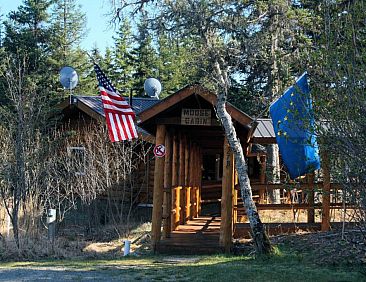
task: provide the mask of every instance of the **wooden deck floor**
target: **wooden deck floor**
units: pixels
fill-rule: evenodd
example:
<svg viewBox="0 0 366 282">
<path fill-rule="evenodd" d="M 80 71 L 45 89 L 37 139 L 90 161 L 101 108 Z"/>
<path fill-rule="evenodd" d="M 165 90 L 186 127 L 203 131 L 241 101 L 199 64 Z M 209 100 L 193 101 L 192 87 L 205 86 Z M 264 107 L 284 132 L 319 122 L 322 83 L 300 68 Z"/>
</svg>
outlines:
<svg viewBox="0 0 366 282">
<path fill-rule="evenodd" d="M 224 252 L 219 245 L 220 223 L 220 217 L 201 216 L 201 217 L 188 221 L 186 225 L 180 225 L 177 230 L 172 232 L 170 238 L 163 238 L 157 246 L 157 253 L 174 254 L 211 254 Z M 313 231 L 320 230 L 320 223 L 309 224 L 307 223 L 267 223 L 265 226 L 270 235 L 282 234 L 287 233 L 292 233 L 299 230 L 309 230 Z M 234 230 L 234 238 L 250 238 L 250 227 L 248 223 L 236 223 Z"/>
<path fill-rule="evenodd" d="M 157 252 L 160 253 L 183 254 L 206 254 L 219 253 L 222 251 L 219 246 L 220 221 L 220 217 L 203 217 L 203 216 L 187 222 L 187 224 L 178 226 L 177 230 L 172 232 L 170 238 L 165 238 L 160 241 L 157 247 Z"/>
</svg>

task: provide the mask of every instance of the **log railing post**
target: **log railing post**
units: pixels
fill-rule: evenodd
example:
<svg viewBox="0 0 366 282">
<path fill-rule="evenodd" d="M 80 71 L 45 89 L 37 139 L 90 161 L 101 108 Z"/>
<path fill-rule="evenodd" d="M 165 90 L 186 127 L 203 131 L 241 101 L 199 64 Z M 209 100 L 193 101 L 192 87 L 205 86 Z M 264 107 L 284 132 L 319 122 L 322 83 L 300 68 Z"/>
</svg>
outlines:
<svg viewBox="0 0 366 282">
<path fill-rule="evenodd" d="M 180 218 L 180 188 L 178 184 L 179 168 L 179 145 L 178 136 L 174 133 L 172 155 L 172 187 L 174 187 L 172 197 L 173 210 L 172 223 L 172 228 L 175 230 L 179 224 Z"/>
<path fill-rule="evenodd" d="M 195 211 L 196 207 L 196 196 L 195 189 L 196 191 L 195 178 L 196 172 L 198 168 L 195 162 L 196 160 L 196 155 L 195 151 L 196 149 L 196 145 L 194 144 L 192 144 L 190 152 L 190 164 L 191 162 L 190 168 L 189 185 L 191 188 L 191 196 L 190 194 L 191 200 L 191 204 L 190 211 L 191 219 L 196 217 Z"/>
<path fill-rule="evenodd" d="M 265 184 L 266 182 L 266 157 L 264 156 L 260 156 L 260 163 L 261 167 L 260 172 L 260 182 L 261 184 Z M 259 195 L 260 203 L 265 203 L 265 189 L 260 189 L 259 191 Z"/>
<path fill-rule="evenodd" d="M 159 243 L 161 235 L 162 215 L 163 192 L 164 178 L 164 164 L 165 162 L 164 157 L 155 157 L 154 182 L 153 200 L 152 223 L 152 239 L 153 251 L 156 252 L 158 243 Z M 165 125 L 157 125 L 156 136 L 156 145 L 165 144 L 165 138 L 166 130 Z"/>
<path fill-rule="evenodd" d="M 229 145 L 225 137 L 224 147 L 223 160 L 223 169 L 222 186 L 221 209 L 220 239 L 220 245 L 225 251 L 227 253 L 231 252 L 233 225 L 232 224 L 232 210 L 234 183 L 234 159 L 233 154 L 230 150 Z"/>
<path fill-rule="evenodd" d="M 186 139 L 185 154 L 185 175 L 184 179 L 185 193 L 185 217 L 184 222 L 186 223 L 190 218 L 190 211 L 191 201 L 190 192 L 191 188 L 189 185 L 189 176 L 190 178 L 189 171 L 189 164 L 190 156 L 189 147 L 189 143 Z"/>
<path fill-rule="evenodd" d="M 314 199 L 314 179 L 315 177 L 314 172 L 307 174 L 308 192 L 307 190 L 308 196 L 308 206 L 309 204 L 308 213 L 308 223 L 314 223 L 315 221 Z"/>
<path fill-rule="evenodd" d="M 238 213 L 237 209 L 238 201 L 238 190 L 234 189 L 233 192 L 233 221 L 232 219 L 233 224 L 235 224 L 237 223 Z M 234 168 L 234 187 L 239 184 L 237 171 Z M 235 165 L 234 166 L 235 168 Z"/>
<path fill-rule="evenodd" d="M 163 235 L 166 239 L 170 237 L 171 229 L 171 225 L 172 203 L 172 140 L 171 133 L 167 130 L 165 138 L 165 148 L 166 154 L 165 152 L 164 175 L 164 193 L 163 216 Z"/>
<path fill-rule="evenodd" d="M 179 222 L 180 224 L 184 224 L 185 212 L 185 196 L 184 198 L 185 192 L 184 186 L 185 168 L 185 160 L 184 156 L 185 152 L 185 140 L 184 135 L 180 134 L 179 155 L 179 187 L 180 187 L 179 191 L 180 195 L 179 194 L 180 204 L 180 209 Z"/>
<path fill-rule="evenodd" d="M 330 179 L 330 170 L 329 157 L 325 154 L 323 152 L 322 157 L 322 162 L 323 178 L 322 209 L 322 214 L 321 231 L 329 231 L 330 229 L 330 188 L 331 184 Z"/>
<path fill-rule="evenodd" d="M 200 147 L 198 152 L 199 160 L 199 166 L 198 183 L 198 190 L 197 195 L 198 193 L 197 202 L 198 205 L 197 212 L 198 215 L 201 214 L 201 194 L 202 186 L 202 173 L 203 157 L 202 150 Z"/>
</svg>

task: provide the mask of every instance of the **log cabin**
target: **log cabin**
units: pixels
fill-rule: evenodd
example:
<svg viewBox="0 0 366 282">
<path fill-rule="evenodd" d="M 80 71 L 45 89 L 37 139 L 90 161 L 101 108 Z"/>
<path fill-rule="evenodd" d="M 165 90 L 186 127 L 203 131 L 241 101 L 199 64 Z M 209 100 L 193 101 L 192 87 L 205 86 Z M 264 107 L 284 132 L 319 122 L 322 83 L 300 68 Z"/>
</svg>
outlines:
<svg viewBox="0 0 366 282">
<path fill-rule="evenodd" d="M 62 131 L 72 132 L 66 142 L 66 149 L 71 159 L 77 157 L 80 164 L 77 168 L 71 167 L 80 178 L 86 172 L 82 165 L 90 154 L 89 150 L 93 147 L 98 147 L 87 145 L 88 141 L 96 143 L 101 141 L 109 143 L 105 125 L 105 116 L 101 96 L 82 96 L 74 95 L 64 100 L 58 107 L 62 114 L 61 127 Z M 154 176 L 153 171 L 154 167 L 153 156 L 150 148 L 155 139 L 153 135 L 150 134 L 141 128 L 137 127 L 139 142 L 133 147 L 138 151 L 144 151 L 144 159 L 140 161 L 133 173 L 133 182 L 128 186 L 134 186 L 129 188 L 121 182 L 115 182 L 106 190 L 99 193 L 98 198 L 99 203 L 95 203 L 97 206 L 96 210 L 108 210 L 102 205 L 111 205 L 116 214 L 122 214 L 122 211 L 118 211 L 117 205 L 126 207 L 133 205 L 133 210 L 137 209 L 143 214 L 150 216 L 152 199 L 153 183 Z M 133 97 L 130 101 L 137 116 L 143 111 L 160 101 L 153 98 L 137 97 Z M 91 215 L 95 220 L 96 226 L 100 223 L 104 224 L 110 221 L 111 212 L 99 212 L 102 214 L 95 214 Z M 140 159 L 139 152 L 136 152 L 136 156 Z M 105 140 L 99 135 L 104 135 Z M 120 204 L 125 201 L 127 204 Z M 101 127 L 105 130 L 101 132 Z"/>
<path fill-rule="evenodd" d="M 232 240 L 234 236 L 239 237 L 248 234 L 248 226 L 240 222 L 245 215 L 238 189 L 234 160 L 223 131 L 215 112 L 216 94 L 199 85 L 190 85 L 180 90 L 139 114 L 139 126 L 155 137 L 156 146 L 165 145 L 166 153 L 163 157 L 155 157 L 152 225 L 152 243 L 154 251 L 161 252 L 173 249 L 184 252 L 192 248 L 194 253 L 220 249 L 228 253 L 232 248 Z M 274 210 L 279 209 L 303 208 L 308 210 L 308 223 L 314 223 L 314 176 L 310 175 L 307 179 L 307 204 L 286 202 L 282 199 L 272 205 L 268 203 L 268 195 L 275 191 L 281 192 L 295 188 L 280 185 L 281 174 L 275 183 L 272 176 L 266 174 L 267 168 L 266 159 L 273 158 L 266 149 L 276 145 L 275 133 L 270 119 L 254 119 L 228 102 L 225 106 L 231 117 L 248 162 L 248 172 L 259 209 L 269 208 Z M 323 203 L 323 228 L 328 223 L 329 229 L 329 218 L 326 214 L 330 212 L 326 199 Z M 278 152 L 275 155 L 277 166 L 281 165 Z M 324 188 L 329 189 L 329 180 L 324 182 Z M 245 231 L 240 231 L 244 227 Z"/>
<path fill-rule="evenodd" d="M 239 192 L 233 156 L 228 145 L 222 128 L 215 113 L 216 94 L 197 84 L 188 86 L 162 100 L 147 98 L 133 98 L 132 103 L 138 117 L 138 130 L 140 138 L 148 142 L 165 146 L 165 156 L 155 158 L 150 167 L 150 180 L 146 188 L 146 196 L 141 199 L 141 204 L 152 204 L 152 239 L 153 249 L 158 252 L 173 250 L 185 252 L 191 248 L 193 253 L 216 251 L 219 250 L 227 252 L 232 251 L 232 239 L 249 235 L 248 227 L 245 223 L 245 213 Z M 232 119 L 248 163 L 248 172 L 258 209 L 268 209 L 273 210 L 301 208 L 308 210 L 308 223 L 314 223 L 314 208 L 322 208 L 322 230 L 329 230 L 329 196 L 323 197 L 323 206 L 314 204 L 314 197 L 309 196 L 306 203 L 294 203 L 282 197 L 279 202 L 271 202 L 270 195 L 273 191 L 282 192 L 293 188 L 281 184 L 282 174 L 273 182 L 273 167 L 268 166 L 267 160 L 275 158 L 276 166 L 280 166 L 280 157 L 278 153 L 270 156 L 271 146 L 277 145 L 271 119 L 254 119 L 228 102 L 227 109 Z M 61 105 L 64 115 L 64 121 L 76 121 L 90 122 L 104 120 L 104 114 L 100 97 L 73 96 Z M 304 183 L 305 188 L 331 191 L 329 173 L 325 170 L 323 184 L 313 185 L 313 176 L 306 177 L 308 184 Z"/>
</svg>

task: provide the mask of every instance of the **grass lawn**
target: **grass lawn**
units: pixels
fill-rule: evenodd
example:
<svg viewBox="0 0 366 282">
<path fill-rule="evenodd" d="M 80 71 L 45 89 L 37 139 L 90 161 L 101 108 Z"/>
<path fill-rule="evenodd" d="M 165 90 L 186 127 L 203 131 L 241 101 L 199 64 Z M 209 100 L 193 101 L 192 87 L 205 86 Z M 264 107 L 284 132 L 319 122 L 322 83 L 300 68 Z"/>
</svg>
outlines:
<svg viewBox="0 0 366 282">
<path fill-rule="evenodd" d="M 45 271 L 59 269 L 67 270 L 69 275 L 74 271 L 80 275 L 80 271 L 101 273 L 106 280 L 125 281 L 146 281 L 259 281 L 366 281 L 366 267 L 361 265 L 342 265 L 338 266 L 322 265 L 313 260 L 311 253 L 303 254 L 295 253 L 285 247 L 272 257 L 255 258 L 248 256 L 226 256 L 222 255 L 212 256 L 153 256 L 129 257 L 116 260 L 61 260 L 30 262 L 22 262 L 0 263 L 0 269 L 41 269 Z"/>
</svg>

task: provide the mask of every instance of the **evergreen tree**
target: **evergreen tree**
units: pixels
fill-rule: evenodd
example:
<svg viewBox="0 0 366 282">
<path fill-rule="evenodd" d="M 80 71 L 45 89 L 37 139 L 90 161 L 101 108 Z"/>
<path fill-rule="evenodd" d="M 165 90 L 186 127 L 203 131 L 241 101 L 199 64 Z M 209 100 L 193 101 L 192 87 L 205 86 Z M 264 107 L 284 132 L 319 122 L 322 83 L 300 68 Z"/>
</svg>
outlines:
<svg viewBox="0 0 366 282">
<path fill-rule="evenodd" d="M 143 86 L 146 79 L 150 77 L 158 77 L 157 53 L 153 45 L 153 38 L 148 27 L 148 23 L 147 19 L 146 14 L 143 14 L 140 24 L 138 26 L 138 33 L 135 38 L 137 46 L 134 49 L 132 53 L 136 59 L 136 70 L 133 76 L 134 80 L 133 85 L 133 90 L 136 95 L 143 95 L 144 91 Z"/>
<path fill-rule="evenodd" d="M 265 110 L 274 99 L 279 96 L 288 86 L 292 84 L 295 78 L 307 69 L 308 58 L 308 54 L 312 47 L 313 43 L 313 23 L 318 21 L 317 17 L 308 9 L 304 7 L 300 1 L 276 0 L 269 1 L 255 1 L 247 10 L 247 20 L 250 24 L 244 27 L 236 33 L 237 39 L 243 43 L 242 49 L 241 60 L 238 70 L 240 74 L 240 78 L 237 85 L 238 89 L 237 94 L 240 96 L 233 98 L 239 102 L 238 106 L 250 114 L 256 115 Z"/>
<path fill-rule="evenodd" d="M 116 85 L 118 89 L 125 92 L 130 92 L 134 84 L 133 79 L 133 75 L 136 71 L 136 59 L 133 53 L 133 37 L 131 29 L 129 22 L 126 20 L 122 22 L 117 33 L 117 37 L 114 37 L 115 45 L 113 51 L 114 66 L 113 67 L 113 73 L 111 77 L 112 80 Z"/>
<path fill-rule="evenodd" d="M 158 62 L 159 79 L 161 80 L 164 89 L 163 96 L 172 94 L 186 85 L 199 81 L 201 77 L 199 65 L 197 58 L 199 57 L 197 52 L 195 49 L 195 44 L 194 40 L 188 37 L 186 38 L 182 38 L 179 33 L 168 32 L 160 31 L 158 39 L 158 57 L 159 55 Z"/>
<path fill-rule="evenodd" d="M 47 62 L 54 71 L 53 82 L 57 86 L 58 93 L 62 92 L 61 84 L 58 81 L 58 74 L 60 69 L 64 66 L 72 66 L 77 72 L 79 76 L 79 82 L 74 91 L 81 94 L 92 93 L 89 88 L 90 84 L 87 77 L 90 67 L 86 53 L 78 46 L 85 35 L 85 25 L 86 19 L 85 14 L 81 12 L 80 5 L 77 5 L 75 0 L 56 0 L 53 6 L 51 17 L 51 26 L 50 30 L 52 33 L 50 44 L 52 52 Z"/>
<path fill-rule="evenodd" d="M 76 0 L 56 0 L 52 10 L 51 26 L 52 30 L 52 43 L 53 57 L 59 61 L 61 61 L 63 65 L 74 65 L 76 59 L 75 56 L 75 51 L 78 47 L 85 34 L 85 25 L 86 19 L 85 14 L 80 11 L 80 6 L 76 5 Z"/>
<path fill-rule="evenodd" d="M 22 69 L 27 72 L 24 75 L 34 84 L 36 93 L 40 88 L 48 89 L 51 84 L 51 78 L 52 72 L 47 64 L 47 60 L 50 55 L 50 29 L 48 25 L 49 17 L 47 10 L 51 7 L 52 1 L 42 0 L 25 0 L 18 10 L 10 12 L 4 22 L 3 57 L 6 64 L 19 65 L 26 65 L 27 67 Z M 10 103 L 5 94 L 7 91 L 5 81 L 2 80 L 0 92 L 4 103 Z M 55 96 L 51 89 L 48 92 L 49 97 Z M 48 99 L 49 103 L 52 103 L 52 99 Z"/>
<path fill-rule="evenodd" d="M 23 5 L 19 7 L 17 11 L 12 11 L 8 16 L 8 20 L 4 22 L 5 28 L 4 47 L 6 52 L 22 60 L 27 59 L 29 68 L 28 71 L 34 73 L 46 73 L 45 68 L 46 68 L 45 63 L 46 59 L 50 53 L 50 30 L 48 24 L 49 16 L 47 11 L 50 7 L 53 1 L 45 0 L 24 0 Z"/>
</svg>

